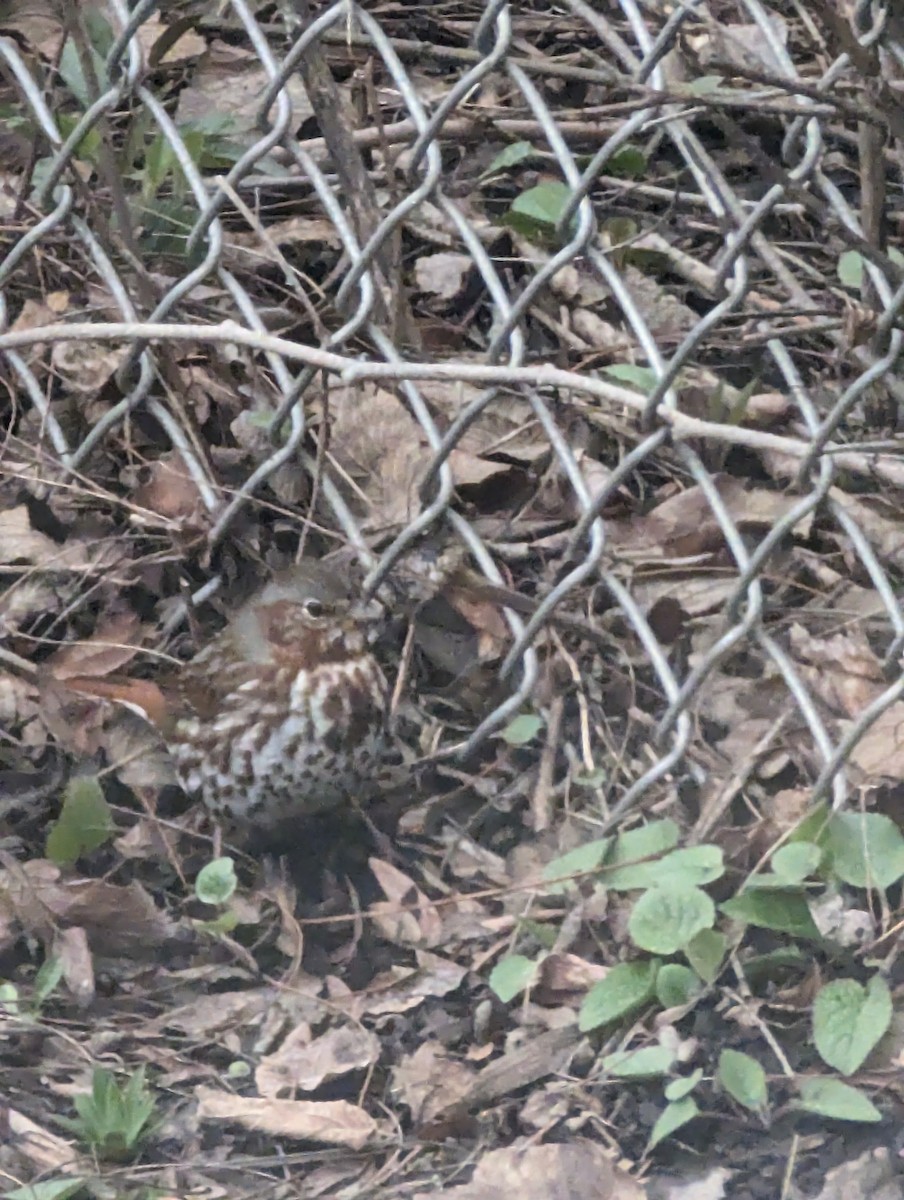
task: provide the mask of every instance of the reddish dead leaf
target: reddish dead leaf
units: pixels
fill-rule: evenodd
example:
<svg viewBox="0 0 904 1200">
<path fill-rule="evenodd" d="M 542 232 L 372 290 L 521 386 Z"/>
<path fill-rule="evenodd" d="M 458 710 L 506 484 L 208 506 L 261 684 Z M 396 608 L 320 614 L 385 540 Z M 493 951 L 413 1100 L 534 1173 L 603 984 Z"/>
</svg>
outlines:
<svg viewBox="0 0 904 1200">
<path fill-rule="evenodd" d="M 375 1140 L 379 1130 L 376 1121 L 361 1108 L 345 1101 L 322 1102 L 247 1098 L 206 1087 L 199 1087 L 195 1092 L 198 1102 L 198 1116 L 201 1121 L 234 1123 L 250 1130 L 275 1136 L 339 1146 L 359 1150 Z"/>
<path fill-rule="evenodd" d="M 517 1196 L 519 1200 L 549 1200 L 553 1197 L 566 1197 L 570 1200 L 643 1200 L 645 1190 L 624 1172 L 613 1166 L 609 1155 L 595 1142 L 574 1139 L 562 1144 L 535 1145 L 528 1142 L 489 1152 L 478 1162 L 471 1182 L 462 1186 L 443 1189 L 441 1195 L 447 1200 L 498 1200 L 502 1197 Z M 416 1193 L 415 1200 L 438 1200 L 440 1192 Z"/>
<path fill-rule="evenodd" d="M 782 424 L 794 411 L 793 405 L 790 399 L 781 393 L 758 393 L 749 397 L 744 410 L 744 425 L 754 424 L 766 428 Z"/>
<path fill-rule="evenodd" d="M 290 1032 L 276 1052 L 262 1058 L 255 1074 L 258 1091 L 263 1098 L 274 1098 L 285 1092 L 297 1089 L 303 1092 L 313 1092 L 327 1080 L 338 1078 L 353 1071 L 362 1071 L 377 1062 L 380 1056 L 380 1042 L 374 1034 L 356 1025 L 345 1025 L 330 1029 L 319 1037 L 312 1039 L 310 1026 L 303 1022 Z"/>
<path fill-rule="evenodd" d="M 48 302 L 26 299 L 23 304 L 10 329 L 13 332 L 28 331 L 57 323 L 58 313 Z M 37 342 L 22 348 L 19 352 L 30 366 L 34 367 L 45 355 L 47 347 L 45 343 Z"/>
</svg>

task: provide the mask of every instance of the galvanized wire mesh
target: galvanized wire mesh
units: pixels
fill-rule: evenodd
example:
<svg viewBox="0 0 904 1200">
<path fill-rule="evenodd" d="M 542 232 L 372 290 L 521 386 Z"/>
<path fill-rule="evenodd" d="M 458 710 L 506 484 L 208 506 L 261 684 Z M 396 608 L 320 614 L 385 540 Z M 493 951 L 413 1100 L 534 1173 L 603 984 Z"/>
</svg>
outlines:
<svg viewBox="0 0 904 1200">
<path fill-rule="evenodd" d="M 843 541 L 848 567 L 881 601 L 869 620 L 870 643 L 887 666 L 896 667 L 904 635 L 893 554 L 881 553 L 859 507 L 844 502 L 850 490 L 901 487 L 895 443 L 877 448 L 862 406 L 879 390 L 896 413 L 904 396 L 896 375 L 904 285 L 858 216 L 859 189 L 841 186 L 839 158 L 855 150 L 837 136 L 836 94 L 856 96 L 864 60 L 880 69 L 862 133 L 893 126 L 904 50 L 882 5 L 859 4 L 845 53 L 827 55 L 812 20 L 797 5 L 725 0 L 671 5 L 570 0 L 555 8 L 495 1 L 427 12 L 339 2 L 313 12 L 288 2 L 265 26 L 244 0 L 209 6 L 229 45 L 253 52 L 262 68 L 257 125 L 225 172 L 203 167 L 148 58 L 148 32 L 159 6 L 168 23 L 180 16 L 175 6 L 112 1 L 100 11 L 114 36 L 102 55 L 71 38 L 84 87 L 82 116 L 63 121 L 48 99 L 47 73 L 12 35 L 0 39 L 4 78 L 35 142 L 27 168 L 8 174 L 0 295 L 7 382 L 30 434 L 7 442 L 6 472 L 36 492 L 73 481 L 91 489 L 99 448 L 128 441 L 130 423 L 151 415 L 202 497 L 207 547 L 215 550 L 286 463 L 317 475 L 334 526 L 355 549 L 375 590 L 431 530 L 462 546 L 477 573 L 502 586 L 505 549 L 490 542 L 457 493 L 453 454 L 506 396 L 517 395 L 541 432 L 572 511 L 559 574 L 528 619 L 506 609 L 512 641 L 498 672 L 508 694 L 470 733 L 474 747 L 524 706 L 536 688 L 540 666 L 535 644 L 557 609 L 578 603 L 590 584 L 605 586 L 662 697 L 639 769 L 610 793 L 607 823 L 663 781 L 706 772 L 687 752 L 702 736 L 696 706 L 727 662 L 746 653 L 780 680 L 808 738 L 811 794 L 849 797 L 846 758 L 863 733 L 904 691 L 900 677 L 849 721 L 830 719 L 793 653 L 772 597 L 770 575 L 790 534 L 815 517 Z M 630 564 L 609 541 L 608 509 L 620 491 L 668 453 L 669 471 L 703 496 L 728 550 L 721 577 L 731 579 L 706 646 L 680 662 L 633 585 Z M 422 431 L 428 460 L 407 519 L 379 542 L 366 535 L 338 480 L 310 455 L 309 403 L 325 375 L 354 386 L 375 380 L 393 388 Z M 266 390 L 272 446 L 228 489 L 201 452 L 166 382 L 165 357 L 183 342 L 254 364 Z M 476 152 L 489 129 L 495 138 L 528 139 L 545 172 L 571 192 L 552 245 L 512 272 L 449 167 Z M 275 195 L 332 232 L 336 265 L 318 289 L 331 303 L 309 345 L 275 335 L 236 248 L 251 229 L 263 254 L 268 220 L 254 217 Z M 192 227 L 179 229 L 181 269 L 148 278 L 135 244 L 109 230 L 118 210 L 109 166 L 96 146 L 93 173 L 85 173 L 86 143 L 122 142 L 138 124 L 181 169 Z M 479 314 L 481 333 L 439 353 L 418 348 L 398 299 L 410 229 L 470 261 L 468 311 Z M 605 231 L 605 197 L 643 211 L 628 247 L 666 257 L 673 278 L 695 279 L 696 319 L 677 336 L 663 336 Z M 759 427 L 719 408 L 691 410 L 681 381 L 690 368 L 731 362 L 730 347 L 759 347 L 764 390 L 782 394 L 791 412 L 779 429 Z M 129 347 L 115 374 L 121 395 L 83 425 L 62 416 L 37 348 L 81 340 Z M 625 340 L 616 360 L 644 363 L 653 375 L 645 393 L 596 368 L 607 358 L 541 303 L 568 267 L 597 282 Z M 807 221 L 831 223 L 834 239 L 862 252 L 874 321 L 867 338 L 853 338 L 836 295 L 788 240 Z M 718 454 L 739 450 L 772 456 L 789 502 L 767 531 L 752 529 L 721 487 Z M 754 31 L 759 51 L 746 65 L 748 93 L 678 79 L 668 63 L 676 51 L 738 26 Z M 740 112 L 772 114 L 783 126 L 771 173 L 726 174 L 728 155 L 711 144 L 723 118 Z M 15 324 L 47 258 L 65 258 L 89 279 L 82 309 L 57 323 Z M 320 70 L 344 56 L 343 82 L 359 71 L 379 106 L 380 120 L 349 125 Z M 602 482 L 591 474 L 568 432 L 573 411 L 617 433 L 618 449 Z M 609 171 L 625 146 L 652 143 L 674 165 L 674 188 L 642 178 L 627 183 Z M 441 422 L 424 391 L 431 379 L 466 385 L 467 403 Z M 305 312 L 315 291 L 298 271 L 285 270 L 280 281 L 288 300 Z M 834 355 L 845 364 L 829 388 L 812 367 Z M 299 132 L 312 109 L 321 125 L 316 137 Z M 892 184 L 900 190 L 901 162 L 890 157 Z M 446 22 L 455 37 L 430 38 Z M 400 36 L 409 17 L 418 33 Z M 853 121 L 859 100 L 840 114 Z"/>
</svg>

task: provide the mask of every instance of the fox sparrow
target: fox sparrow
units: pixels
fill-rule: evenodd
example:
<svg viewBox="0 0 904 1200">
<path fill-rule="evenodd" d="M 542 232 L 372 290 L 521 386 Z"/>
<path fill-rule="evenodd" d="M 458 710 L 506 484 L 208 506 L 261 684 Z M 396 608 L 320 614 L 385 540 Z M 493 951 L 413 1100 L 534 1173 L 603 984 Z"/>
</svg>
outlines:
<svg viewBox="0 0 904 1200">
<path fill-rule="evenodd" d="M 301 565 L 264 587 L 238 610 L 224 630 L 171 677 L 155 685 L 133 680 L 131 687 L 94 681 L 85 691 L 119 700 L 151 720 L 164 737 L 183 788 L 234 827 L 262 835 L 279 832 L 292 819 L 337 805 L 357 795 L 376 774 L 387 746 L 387 686 L 343 582 L 322 565 Z"/>
</svg>

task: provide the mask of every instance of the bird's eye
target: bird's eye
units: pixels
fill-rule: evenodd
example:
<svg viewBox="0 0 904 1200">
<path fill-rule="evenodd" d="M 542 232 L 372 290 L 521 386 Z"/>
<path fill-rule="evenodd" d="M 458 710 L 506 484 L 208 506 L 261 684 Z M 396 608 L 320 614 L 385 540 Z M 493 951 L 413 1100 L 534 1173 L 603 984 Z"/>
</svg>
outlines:
<svg viewBox="0 0 904 1200">
<path fill-rule="evenodd" d="M 325 615 L 325 605 L 320 600 L 313 598 L 309 598 L 302 604 L 307 615 L 314 618 L 319 618 Z"/>
</svg>

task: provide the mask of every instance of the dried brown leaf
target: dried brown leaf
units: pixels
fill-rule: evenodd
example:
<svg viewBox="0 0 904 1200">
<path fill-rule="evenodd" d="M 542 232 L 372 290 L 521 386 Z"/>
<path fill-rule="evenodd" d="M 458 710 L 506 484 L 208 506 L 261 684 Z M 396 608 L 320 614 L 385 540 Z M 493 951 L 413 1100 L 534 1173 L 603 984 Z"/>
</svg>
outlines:
<svg viewBox="0 0 904 1200">
<path fill-rule="evenodd" d="M 154 1024 L 161 1028 L 177 1030 L 196 1040 L 215 1037 L 222 1032 L 250 1027 L 258 1027 L 273 1008 L 277 997 L 273 989 L 262 987 L 230 992 L 220 992 L 214 995 L 202 995 L 190 1003 L 179 1007 L 160 1016 Z"/>
<path fill-rule="evenodd" d="M 88 1177 L 92 1174 L 92 1166 L 89 1160 L 82 1158 L 71 1143 L 42 1127 L 15 1109 L 4 1107 L 3 1114 L 5 1128 L 4 1141 L 35 1168 L 35 1178 L 50 1177 L 57 1172 Z"/>
<path fill-rule="evenodd" d="M 904 702 L 898 700 L 883 712 L 856 743 L 850 752 L 849 761 L 862 770 L 870 782 L 886 779 L 900 780 L 904 774 Z"/>
<path fill-rule="evenodd" d="M 409 1108 L 415 1125 L 422 1125 L 436 1120 L 462 1102 L 471 1090 L 475 1076 L 473 1069 L 450 1054 L 436 1041 L 422 1043 L 414 1053 L 403 1057 L 392 1073 L 393 1092 Z"/>
<path fill-rule="evenodd" d="M 368 529 L 391 527 L 406 523 L 419 511 L 418 486 L 427 464 L 426 441 L 421 428 L 392 393 L 371 385 L 365 384 L 331 389 L 329 405 L 333 420 L 329 450 L 343 470 L 357 485 L 367 502 L 368 510 L 363 522 Z"/>
<path fill-rule="evenodd" d="M 251 50 L 216 39 L 210 45 L 192 73 L 190 86 L 180 89 L 176 118 L 178 124 L 209 118 L 212 114 L 227 115 L 233 120 L 229 135 L 241 142 L 243 134 L 255 134 L 261 97 L 268 86 L 269 78 L 257 55 Z M 292 121 L 296 127 L 313 113 L 303 84 L 297 72 L 285 81 L 284 90 L 292 102 L 293 112 Z"/>
<path fill-rule="evenodd" d="M 468 275 L 473 269 L 473 261 L 469 255 L 451 252 L 441 252 L 419 257 L 415 264 L 415 278 L 418 288 L 425 293 L 435 295 L 447 300 L 455 298 L 462 290 Z"/>
<path fill-rule="evenodd" d="M 881 662 L 872 650 L 864 634 L 854 629 L 827 637 L 817 637 L 800 624 L 794 623 L 789 632 L 789 641 L 792 651 L 803 664 L 799 668 L 810 685 L 830 708 L 847 716 L 856 717 L 885 687 Z"/>
<path fill-rule="evenodd" d="M 18 729 L 34 719 L 40 713 L 40 699 L 38 686 L 33 682 L 7 672 L 0 672 L 0 727 L 6 730 Z"/>
<path fill-rule="evenodd" d="M 361 1108 L 345 1101 L 322 1102 L 247 1098 L 207 1087 L 199 1087 L 195 1092 L 198 1102 L 198 1116 L 201 1121 L 236 1123 L 250 1130 L 276 1136 L 348 1147 L 358 1151 L 375 1140 L 379 1130 L 377 1122 Z"/>
<path fill-rule="evenodd" d="M 163 455 L 148 466 L 146 476 L 131 495 L 134 504 L 163 519 L 166 523 L 175 522 L 180 526 L 203 527 L 205 508 L 199 491 L 180 454 L 173 452 Z"/>
<path fill-rule="evenodd" d="M 158 65 L 170 65 L 183 64 L 199 57 L 207 49 L 207 41 L 191 28 L 185 28 L 158 61 Z M 137 35 L 138 41 L 148 60 L 152 59 L 154 48 L 159 40 L 170 30 L 159 13 L 153 13 L 138 26 Z"/>
<path fill-rule="evenodd" d="M 50 947 L 60 927 L 82 927 L 92 954 L 96 956 L 152 957 L 160 953 L 160 947 L 173 937 L 176 930 L 137 880 L 123 886 L 100 880 L 64 880 L 57 866 L 45 860 L 34 859 L 0 873 L 0 891 L 24 931 Z"/>
<path fill-rule="evenodd" d="M 128 355 L 129 346 L 113 347 L 108 343 L 79 339 L 55 343 L 51 351 L 51 365 L 67 391 L 81 397 L 94 396 L 113 377 Z"/>
<path fill-rule="evenodd" d="M 377 1062 L 380 1056 L 380 1042 L 373 1033 L 356 1025 L 343 1025 L 328 1030 L 318 1038 L 312 1038 L 310 1025 L 302 1023 L 289 1033 L 277 1051 L 262 1058 L 255 1073 L 255 1081 L 261 1097 L 274 1098 L 287 1091 L 313 1092 L 327 1080 L 335 1079 L 354 1071 L 362 1071 Z"/>
<path fill-rule="evenodd" d="M 387 900 L 374 902 L 370 908 L 370 912 L 383 937 L 402 945 L 436 946 L 442 937 L 442 921 L 436 908 L 409 877 L 391 864 L 373 857 L 368 862 Z"/>
<path fill-rule="evenodd" d="M 155 727 L 135 713 L 117 707 L 105 725 L 101 741 L 107 760 L 121 782 L 134 791 L 147 789 L 156 794 L 165 786 L 177 786 L 178 782 L 172 758 Z"/>
<path fill-rule="evenodd" d="M 22 505 L 0 512 L 0 564 L 26 563 L 50 569 L 80 572 L 97 569 L 122 558 L 122 547 L 114 538 L 97 538 L 90 540 L 70 538 L 60 546 L 44 533 L 32 528 L 27 507 Z"/>
<path fill-rule="evenodd" d="M 553 952 L 541 961 L 537 979 L 532 990 L 534 998 L 541 1004 L 563 1004 L 570 998 L 581 997 L 596 983 L 606 976 L 607 969 L 600 964 L 590 962 L 576 954 Z"/>
<path fill-rule="evenodd" d="M 445 996 L 459 987 L 467 973 L 464 967 L 425 951 L 417 951 L 418 968 L 414 969 L 398 966 L 378 974 L 370 983 L 366 992 L 333 999 L 333 1006 L 336 1010 L 348 1013 L 354 1020 L 366 1015 L 399 1014 L 416 1008 L 428 998 Z"/>
<path fill-rule="evenodd" d="M 414 1200 L 437 1200 L 441 1194 L 446 1200 L 498 1200 L 502 1196 L 516 1196 L 521 1200 L 548 1200 L 552 1197 L 566 1197 L 570 1200 L 643 1200 L 645 1193 L 642 1187 L 612 1163 L 609 1154 L 597 1143 L 573 1138 L 567 1142 L 538 1145 L 527 1142 L 488 1152 L 477 1164 L 472 1180 L 467 1184 L 438 1191 L 417 1193 Z"/>
<path fill-rule="evenodd" d="M 122 611 L 111 615 L 101 620 L 95 631 L 89 638 L 63 646 L 48 658 L 46 666 L 55 679 L 62 681 L 78 676 L 104 676 L 127 665 L 139 651 L 143 637 L 142 625 L 137 615 L 130 611 Z"/>
<path fill-rule="evenodd" d="M 95 977 L 93 961 L 85 929 L 76 926 L 60 930 L 54 945 L 54 952 L 62 967 L 64 979 L 69 990 L 78 1003 L 82 1005 L 90 1004 L 95 996 Z"/>
<path fill-rule="evenodd" d="M 38 613 L 45 616 L 58 612 L 63 607 L 64 599 L 57 588 L 33 576 L 24 576 L 0 593 L 0 630 L 4 633 L 14 633 Z"/>
</svg>

